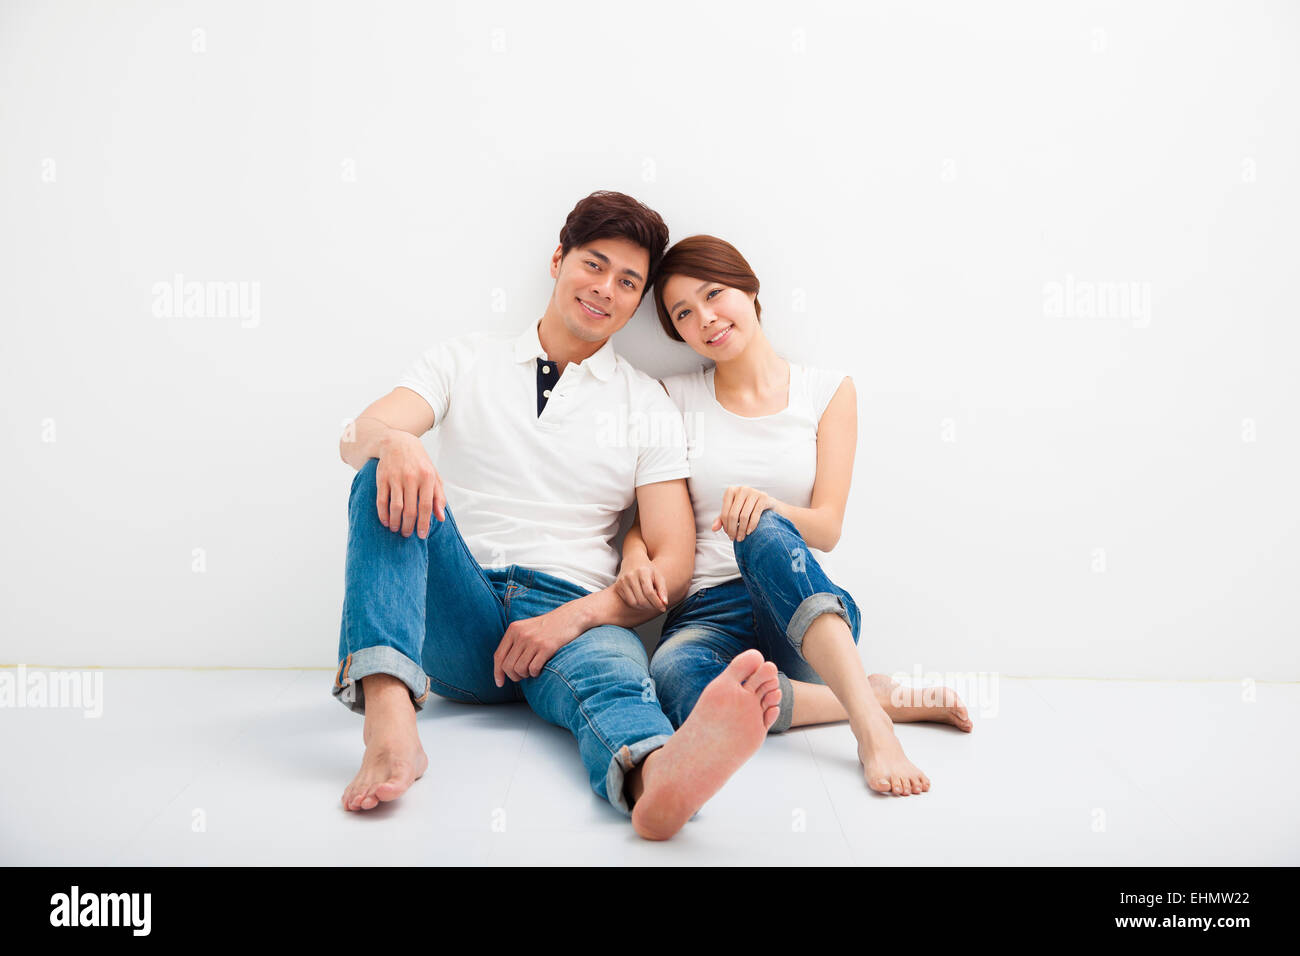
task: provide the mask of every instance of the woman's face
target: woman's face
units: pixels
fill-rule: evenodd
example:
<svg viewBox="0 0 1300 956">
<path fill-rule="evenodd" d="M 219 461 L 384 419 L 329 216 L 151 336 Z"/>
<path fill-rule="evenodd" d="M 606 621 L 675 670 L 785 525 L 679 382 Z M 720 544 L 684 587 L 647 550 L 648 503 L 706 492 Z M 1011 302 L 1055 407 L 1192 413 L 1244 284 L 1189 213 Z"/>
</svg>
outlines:
<svg viewBox="0 0 1300 956">
<path fill-rule="evenodd" d="M 719 362 L 738 356 L 757 332 L 758 321 L 754 306 L 756 295 L 718 283 L 684 275 L 672 275 L 664 285 L 663 298 L 674 327 L 685 343 L 702 356 Z"/>
</svg>

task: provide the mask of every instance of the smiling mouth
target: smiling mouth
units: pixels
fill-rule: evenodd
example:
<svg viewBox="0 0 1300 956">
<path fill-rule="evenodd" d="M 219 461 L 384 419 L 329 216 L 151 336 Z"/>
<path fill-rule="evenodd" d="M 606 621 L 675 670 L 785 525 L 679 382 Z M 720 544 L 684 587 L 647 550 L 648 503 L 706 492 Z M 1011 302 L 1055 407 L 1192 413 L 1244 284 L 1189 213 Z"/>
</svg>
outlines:
<svg viewBox="0 0 1300 956">
<path fill-rule="evenodd" d="M 728 333 L 732 327 L 728 326 L 706 341 L 706 344 L 711 345 L 715 344 Z"/>
<path fill-rule="evenodd" d="M 578 300 L 585 310 L 594 317 L 601 318 L 609 317 L 609 313 L 600 311 L 583 300 L 579 298 Z"/>
</svg>

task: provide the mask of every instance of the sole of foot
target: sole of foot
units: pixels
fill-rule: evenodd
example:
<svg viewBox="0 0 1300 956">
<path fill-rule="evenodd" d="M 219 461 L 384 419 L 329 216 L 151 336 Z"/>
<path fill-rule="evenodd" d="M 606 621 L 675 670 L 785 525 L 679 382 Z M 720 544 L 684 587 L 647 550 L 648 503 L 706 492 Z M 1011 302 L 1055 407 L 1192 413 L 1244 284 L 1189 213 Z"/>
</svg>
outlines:
<svg viewBox="0 0 1300 956">
<path fill-rule="evenodd" d="M 687 719 L 662 747 L 648 755 L 642 765 L 643 792 L 632 808 L 632 823 L 636 833 L 648 840 L 669 840 L 759 748 L 779 713 L 780 691 L 775 664 L 764 660 L 760 651 L 751 648 L 736 656 L 719 676 L 707 685 Z"/>
</svg>

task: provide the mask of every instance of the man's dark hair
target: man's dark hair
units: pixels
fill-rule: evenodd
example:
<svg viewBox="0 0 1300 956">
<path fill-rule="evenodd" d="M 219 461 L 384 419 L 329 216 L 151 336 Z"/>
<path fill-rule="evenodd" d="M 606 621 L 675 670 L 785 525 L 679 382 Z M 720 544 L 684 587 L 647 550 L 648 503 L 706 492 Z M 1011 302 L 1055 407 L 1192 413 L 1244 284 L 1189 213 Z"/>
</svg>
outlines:
<svg viewBox="0 0 1300 956">
<path fill-rule="evenodd" d="M 653 282 L 668 241 L 668 230 L 658 213 L 631 197 L 616 191 L 601 190 L 594 192 L 579 202 L 569 214 L 560 233 L 562 256 L 566 256 L 570 250 L 602 238 L 623 238 L 646 249 L 649 255 L 648 274 L 641 290 L 642 299 Z"/>
</svg>

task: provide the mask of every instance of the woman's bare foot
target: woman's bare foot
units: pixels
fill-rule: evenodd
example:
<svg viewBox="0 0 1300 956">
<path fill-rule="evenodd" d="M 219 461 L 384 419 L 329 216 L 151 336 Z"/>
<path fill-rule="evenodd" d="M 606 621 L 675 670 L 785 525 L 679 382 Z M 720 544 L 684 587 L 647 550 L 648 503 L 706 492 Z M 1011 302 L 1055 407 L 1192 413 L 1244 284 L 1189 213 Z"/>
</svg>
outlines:
<svg viewBox="0 0 1300 956">
<path fill-rule="evenodd" d="M 973 728 L 967 709 L 953 689 L 946 687 L 926 687 L 920 688 L 906 687 L 884 674 L 871 674 L 868 679 L 875 695 L 885 713 L 895 722 L 931 721 L 948 723 L 964 732 L 970 732 Z"/>
<path fill-rule="evenodd" d="M 861 725 L 852 727 L 859 743 L 858 754 L 864 769 L 864 777 L 869 787 L 879 792 L 902 796 L 917 794 L 930 790 L 930 780 L 906 756 L 894 732 L 892 721 L 884 714 L 867 715 Z"/>
<path fill-rule="evenodd" d="M 382 801 L 394 801 L 427 771 L 428 761 L 418 736 L 415 711 L 406 685 L 390 675 L 380 674 L 362 678 L 365 697 L 365 719 L 363 737 L 366 747 L 360 770 L 343 794 L 342 803 L 347 810 L 372 810 Z"/>
<path fill-rule="evenodd" d="M 640 769 L 644 789 L 632 808 L 632 824 L 637 833 L 648 840 L 666 840 L 673 836 L 761 746 L 768 729 L 779 714 L 780 692 L 776 667 L 754 648 L 737 655 L 722 673 L 707 685 L 688 718 L 663 746 L 647 756 Z"/>
</svg>

